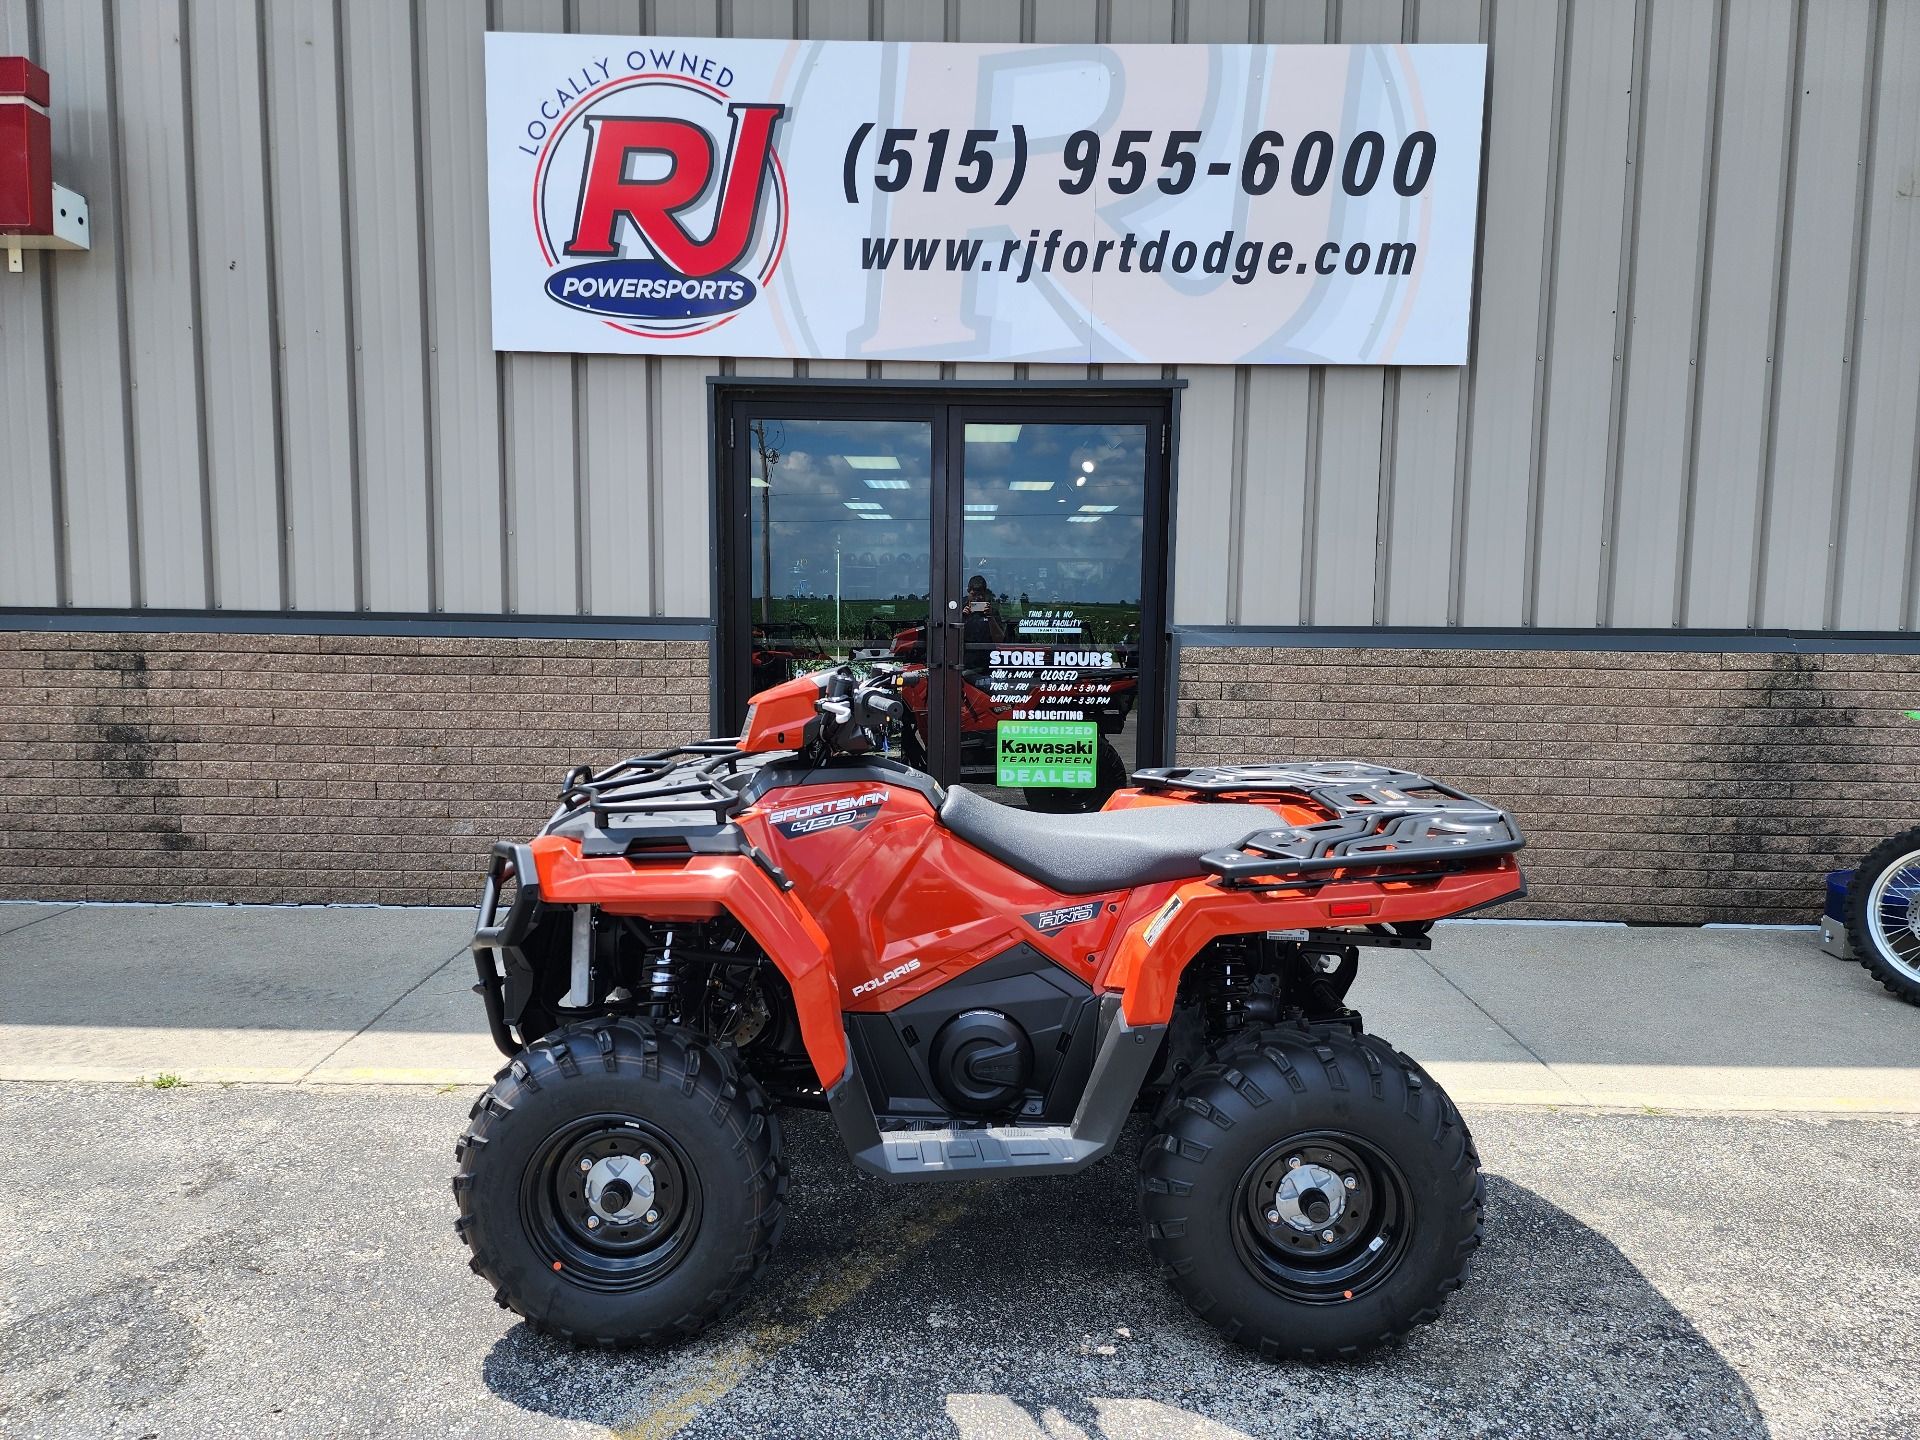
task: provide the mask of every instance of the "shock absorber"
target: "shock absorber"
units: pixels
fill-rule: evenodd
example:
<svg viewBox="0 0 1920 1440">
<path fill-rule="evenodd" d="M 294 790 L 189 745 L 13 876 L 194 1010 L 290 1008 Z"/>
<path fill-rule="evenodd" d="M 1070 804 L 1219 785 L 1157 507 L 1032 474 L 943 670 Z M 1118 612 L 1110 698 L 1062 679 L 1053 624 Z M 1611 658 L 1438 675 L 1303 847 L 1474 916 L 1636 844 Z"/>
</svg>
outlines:
<svg viewBox="0 0 1920 1440">
<path fill-rule="evenodd" d="M 673 1004 L 676 976 L 673 954 L 674 930 L 668 929 L 665 933 L 661 948 L 652 958 L 644 982 L 643 1004 L 657 1018 L 670 1018 Z"/>
</svg>

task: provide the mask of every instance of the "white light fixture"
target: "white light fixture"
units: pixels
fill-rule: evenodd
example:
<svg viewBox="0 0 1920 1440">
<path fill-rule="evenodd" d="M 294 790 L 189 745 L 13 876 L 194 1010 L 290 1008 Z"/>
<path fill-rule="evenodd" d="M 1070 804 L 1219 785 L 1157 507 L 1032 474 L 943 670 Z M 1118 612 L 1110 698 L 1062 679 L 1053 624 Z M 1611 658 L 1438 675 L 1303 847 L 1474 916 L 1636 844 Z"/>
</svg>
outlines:
<svg viewBox="0 0 1920 1440">
<path fill-rule="evenodd" d="M 1068 523 L 1099 523 L 1102 517 L 1097 515 L 1075 514 L 1068 517 Z"/>
<path fill-rule="evenodd" d="M 1083 487 L 1086 483 L 1086 475 L 1075 476 L 1074 483 L 1076 487 Z"/>
<path fill-rule="evenodd" d="M 879 510 L 883 508 L 879 502 L 861 501 L 843 501 L 846 508 L 857 511 L 868 510 Z"/>
<path fill-rule="evenodd" d="M 766 479 L 756 476 L 750 478 L 750 488 L 771 488 L 769 483 Z"/>
<path fill-rule="evenodd" d="M 897 470 L 901 468 L 897 457 L 888 455 L 865 456 L 848 455 L 841 457 L 849 467 L 859 470 Z"/>
<path fill-rule="evenodd" d="M 964 508 L 967 514 L 991 514 L 996 513 L 999 507 L 997 503 L 967 503 Z"/>
<path fill-rule="evenodd" d="M 1106 514 L 1115 512 L 1118 507 L 1114 505 L 1105 505 L 1083 504 L 1078 507 L 1081 512 L 1093 514 Z"/>
<path fill-rule="evenodd" d="M 870 488 L 878 490 L 904 490 L 910 488 L 910 482 L 905 479 L 877 479 L 863 476 L 865 485 Z"/>
<path fill-rule="evenodd" d="M 1046 481 L 1017 480 L 1010 483 L 1009 490 L 1017 492 L 1044 492 L 1053 489 L 1055 482 Z"/>
<path fill-rule="evenodd" d="M 860 520 L 868 520 L 887 521 L 894 518 L 888 513 L 883 511 L 858 511 L 854 517 Z"/>
<path fill-rule="evenodd" d="M 970 423 L 965 426 L 965 439 L 967 443 L 1012 443 L 1017 441 L 1023 427 L 1019 424 Z"/>
</svg>

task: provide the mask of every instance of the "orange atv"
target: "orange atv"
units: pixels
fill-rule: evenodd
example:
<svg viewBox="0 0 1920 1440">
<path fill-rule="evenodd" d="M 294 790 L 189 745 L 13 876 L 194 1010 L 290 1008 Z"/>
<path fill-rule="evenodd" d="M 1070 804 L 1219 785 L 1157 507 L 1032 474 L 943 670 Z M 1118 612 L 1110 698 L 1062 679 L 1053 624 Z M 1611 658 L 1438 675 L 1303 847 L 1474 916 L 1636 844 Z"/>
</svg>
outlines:
<svg viewBox="0 0 1920 1440">
<path fill-rule="evenodd" d="M 742 735 L 572 772 L 540 837 L 495 845 L 473 944 L 489 1026 L 509 1063 L 474 1108 L 453 1185 L 472 1268 L 533 1325 L 580 1342 L 615 1344 L 690 1336 L 741 1300 L 781 1234 L 788 1180 L 777 1106 L 825 1107 L 858 1167 L 895 1182 L 1067 1174 L 1107 1156 L 1135 1111 L 1147 1116 L 1136 1176 L 1148 1250 L 1187 1303 L 1231 1338 L 1278 1356 L 1348 1356 L 1435 1316 L 1479 1241 L 1484 1192 L 1470 1132 L 1438 1085 L 1344 1005 L 1362 948 L 1426 949 L 1431 922 L 1519 896 L 1521 836 L 1508 814 L 1419 775 L 1354 763 L 1143 770 L 1096 814 L 1031 814 L 949 787 L 877 753 L 910 715 L 893 678 L 836 669 L 801 677 L 756 695 Z"/>
</svg>

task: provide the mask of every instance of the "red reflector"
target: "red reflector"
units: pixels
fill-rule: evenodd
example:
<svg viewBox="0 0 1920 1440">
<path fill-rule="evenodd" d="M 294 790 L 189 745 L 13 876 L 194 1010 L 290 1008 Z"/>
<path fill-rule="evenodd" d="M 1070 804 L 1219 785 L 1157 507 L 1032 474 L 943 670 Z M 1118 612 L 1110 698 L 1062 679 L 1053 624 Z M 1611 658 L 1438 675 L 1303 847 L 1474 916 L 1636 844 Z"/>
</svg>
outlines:
<svg viewBox="0 0 1920 1440">
<path fill-rule="evenodd" d="M 1364 916 L 1371 913 L 1372 905 L 1367 901 L 1333 901 L 1328 906 L 1329 917 L 1335 918 Z"/>
</svg>

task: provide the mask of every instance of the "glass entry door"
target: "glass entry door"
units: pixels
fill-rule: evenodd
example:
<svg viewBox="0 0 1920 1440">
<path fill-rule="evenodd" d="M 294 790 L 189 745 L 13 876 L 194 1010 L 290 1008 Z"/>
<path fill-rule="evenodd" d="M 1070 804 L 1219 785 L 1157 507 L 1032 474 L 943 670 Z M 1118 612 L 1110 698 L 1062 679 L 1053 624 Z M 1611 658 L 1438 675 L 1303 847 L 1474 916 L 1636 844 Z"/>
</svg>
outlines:
<svg viewBox="0 0 1920 1440">
<path fill-rule="evenodd" d="M 975 419 L 962 416 L 960 547 L 963 555 L 960 779 L 994 789 L 996 799 L 1048 810 L 1096 809 L 1140 764 L 1138 713 L 1144 609 L 1148 425 L 1140 420 L 1018 421 L 1007 418 Z"/>
<path fill-rule="evenodd" d="M 734 725 L 751 694 L 813 670 L 840 663 L 896 669 L 913 721 L 888 737 L 888 752 L 950 784 L 959 780 L 1004 802 L 1052 811 L 1095 810 L 1141 765 L 1159 763 L 1159 642 L 1163 632 L 1165 403 L 1044 404 L 911 395 L 886 397 L 840 389 L 806 397 L 789 390 L 725 397 L 721 423 L 728 446 L 722 520 L 723 714 Z"/>
</svg>

